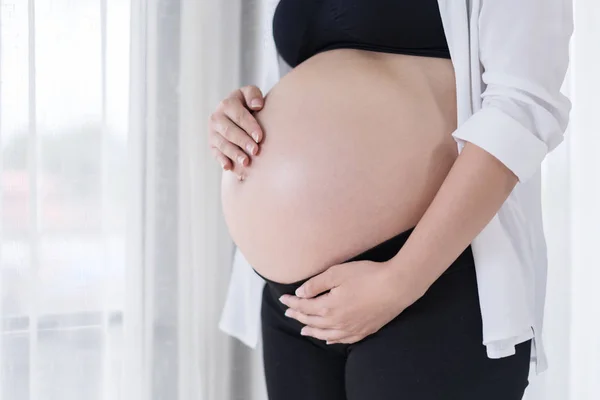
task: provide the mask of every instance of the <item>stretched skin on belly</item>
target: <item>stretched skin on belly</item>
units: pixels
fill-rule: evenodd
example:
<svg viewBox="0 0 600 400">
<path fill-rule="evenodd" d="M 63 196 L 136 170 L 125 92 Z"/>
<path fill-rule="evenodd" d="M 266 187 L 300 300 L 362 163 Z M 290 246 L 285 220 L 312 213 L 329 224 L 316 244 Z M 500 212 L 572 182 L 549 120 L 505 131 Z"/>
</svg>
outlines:
<svg viewBox="0 0 600 400">
<path fill-rule="evenodd" d="M 263 110 L 256 115 L 265 133 L 260 154 L 253 159 L 245 180 L 241 183 L 230 173 L 223 174 L 222 191 L 223 210 L 232 237 L 252 266 L 264 276 L 278 282 L 293 282 L 315 274 L 387 239 L 415 225 L 437 191 L 456 157 L 456 145 L 450 134 L 455 128 L 454 78 L 449 60 L 433 59 L 389 54 L 379 56 L 356 50 L 336 50 L 317 55 L 296 68 L 282 79 L 267 96 Z"/>
</svg>

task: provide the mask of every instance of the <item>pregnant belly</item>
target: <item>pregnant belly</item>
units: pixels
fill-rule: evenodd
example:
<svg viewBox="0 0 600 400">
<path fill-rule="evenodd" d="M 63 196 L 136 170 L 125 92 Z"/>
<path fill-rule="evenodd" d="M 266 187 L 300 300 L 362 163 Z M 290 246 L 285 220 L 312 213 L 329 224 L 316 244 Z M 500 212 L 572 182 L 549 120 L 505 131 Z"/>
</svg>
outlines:
<svg viewBox="0 0 600 400">
<path fill-rule="evenodd" d="M 260 154 L 253 158 L 244 181 L 238 181 L 232 173 L 224 173 L 222 180 L 222 202 L 224 215 L 232 238 L 252 266 L 268 279 L 284 283 L 294 282 L 325 270 L 415 225 L 435 195 L 456 157 L 456 145 L 450 134 L 455 127 L 454 77 L 450 61 L 349 50 L 336 50 L 317 55 L 296 68 L 282 79 L 267 95 L 264 108 L 256 116 L 265 133 Z"/>
</svg>

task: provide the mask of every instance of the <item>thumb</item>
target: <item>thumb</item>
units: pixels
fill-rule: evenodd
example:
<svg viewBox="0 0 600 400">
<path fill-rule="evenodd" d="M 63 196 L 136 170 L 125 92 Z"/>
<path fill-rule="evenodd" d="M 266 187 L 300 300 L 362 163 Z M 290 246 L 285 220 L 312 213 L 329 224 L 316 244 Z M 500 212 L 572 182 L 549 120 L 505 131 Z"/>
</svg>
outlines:
<svg viewBox="0 0 600 400">
<path fill-rule="evenodd" d="M 260 110 L 264 104 L 264 97 L 261 91 L 258 87 L 254 86 L 246 86 L 240 89 L 241 94 L 242 92 L 244 102 L 249 109 L 256 111 Z"/>
<path fill-rule="evenodd" d="M 330 267 L 330 268 L 318 275 L 311 278 L 302 285 L 295 291 L 295 296 L 302 298 L 312 298 L 317 296 L 322 293 L 326 292 L 339 285 L 340 275 L 340 268 L 335 268 L 338 266 Z"/>
</svg>

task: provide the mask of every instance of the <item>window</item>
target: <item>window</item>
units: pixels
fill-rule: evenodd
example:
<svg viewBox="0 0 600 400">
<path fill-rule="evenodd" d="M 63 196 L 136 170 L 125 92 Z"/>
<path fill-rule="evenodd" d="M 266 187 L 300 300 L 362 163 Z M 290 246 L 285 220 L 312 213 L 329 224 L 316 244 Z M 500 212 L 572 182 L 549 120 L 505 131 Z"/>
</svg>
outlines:
<svg viewBox="0 0 600 400">
<path fill-rule="evenodd" d="M 122 362 L 125 265 L 125 214 L 128 107 L 130 5 L 128 0 L 2 0 L 0 4 L 0 138 L 1 142 L 0 251 L 0 307 L 2 318 L 0 333 L 0 400 L 43 400 L 118 399 Z"/>
</svg>

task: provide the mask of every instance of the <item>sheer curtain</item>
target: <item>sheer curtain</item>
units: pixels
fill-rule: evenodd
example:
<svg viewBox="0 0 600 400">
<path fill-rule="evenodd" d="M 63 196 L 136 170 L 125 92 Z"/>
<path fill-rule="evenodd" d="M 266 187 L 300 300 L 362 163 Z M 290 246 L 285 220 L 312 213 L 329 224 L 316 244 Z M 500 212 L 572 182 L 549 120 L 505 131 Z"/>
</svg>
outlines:
<svg viewBox="0 0 600 400">
<path fill-rule="evenodd" d="M 216 103 L 242 82 L 241 57 L 251 59 L 250 52 L 241 53 L 242 0 L 206 1 L 168 0 L 4 0 L 0 1 L 0 125 L 1 154 L 0 305 L 0 400 L 247 399 L 244 383 L 252 381 L 249 352 L 218 331 L 217 324 L 234 251 L 219 211 L 220 170 L 206 148 L 206 120 Z"/>
<path fill-rule="evenodd" d="M 600 28 L 597 23 L 600 19 L 600 4 L 595 0 L 575 0 L 575 31 L 571 44 L 571 63 L 564 89 L 573 102 L 571 121 L 565 142 L 548 157 L 544 164 L 543 198 L 545 227 L 549 251 L 549 268 L 546 311 L 544 332 L 551 369 L 532 381 L 529 400 L 590 400 L 600 398 L 600 335 L 600 311 L 598 307 L 600 303 L 600 257 L 597 250 L 600 243 L 600 137 L 600 123 L 597 117 L 600 107 L 598 96 L 600 89 L 600 78 L 597 73 L 600 68 Z"/>
<path fill-rule="evenodd" d="M 0 216 L 0 396 L 1 400 L 50 399 L 117 399 L 121 388 L 120 371 L 125 355 L 123 344 L 123 306 L 126 293 L 124 282 L 126 242 L 125 237 L 126 201 L 127 119 L 129 31 L 129 2 L 115 0 L 1 0 L 0 5 Z"/>
<path fill-rule="evenodd" d="M 245 398 L 242 371 L 233 366 L 245 363 L 245 353 L 218 329 L 218 320 L 227 285 L 233 250 L 220 210 L 220 169 L 211 157 L 206 144 L 206 128 L 209 115 L 219 101 L 241 83 L 241 1 L 132 0 L 131 75 L 129 151 L 130 172 L 128 235 L 128 267 L 125 286 L 129 291 L 126 300 L 124 316 L 125 345 L 130 353 L 124 364 L 124 399 L 216 399 Z"/>
</svg>

